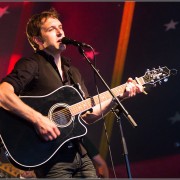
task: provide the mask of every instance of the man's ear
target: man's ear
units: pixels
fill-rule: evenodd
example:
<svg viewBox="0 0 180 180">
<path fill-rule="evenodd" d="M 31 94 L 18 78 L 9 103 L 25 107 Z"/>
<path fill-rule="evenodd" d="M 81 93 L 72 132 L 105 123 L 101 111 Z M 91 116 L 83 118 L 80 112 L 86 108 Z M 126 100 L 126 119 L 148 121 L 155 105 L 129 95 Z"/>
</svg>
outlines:
<svg viewBox="0 0 180 180">
<path fill-rule="evenodd" d="M 39 36 L 33 36 L 33 40 L 37 45 L 42 46 L 43 42 L 44 43 L 43 39 Z"/>
</svg>

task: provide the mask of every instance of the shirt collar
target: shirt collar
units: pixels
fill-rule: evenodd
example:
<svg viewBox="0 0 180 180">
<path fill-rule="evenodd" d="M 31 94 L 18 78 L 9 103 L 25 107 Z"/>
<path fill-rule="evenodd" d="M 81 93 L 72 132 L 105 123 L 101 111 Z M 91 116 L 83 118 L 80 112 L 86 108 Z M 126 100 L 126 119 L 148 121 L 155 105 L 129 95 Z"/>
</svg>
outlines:
<svg viewBox="0 0 180 180">
<path fill-rule="evenodd" d="M 46 52 L 42 50 L 37 50 L 39 51 L 35 52 L 42 56 L 47 60 L 53 62 L 54 62 L 54 57 Z M 72 61 L 68 58 L 63 56 L 61 57 L 62 63 L 62 64 L 67 66 L 70 67 L 70 62 Z"/>
</svg>

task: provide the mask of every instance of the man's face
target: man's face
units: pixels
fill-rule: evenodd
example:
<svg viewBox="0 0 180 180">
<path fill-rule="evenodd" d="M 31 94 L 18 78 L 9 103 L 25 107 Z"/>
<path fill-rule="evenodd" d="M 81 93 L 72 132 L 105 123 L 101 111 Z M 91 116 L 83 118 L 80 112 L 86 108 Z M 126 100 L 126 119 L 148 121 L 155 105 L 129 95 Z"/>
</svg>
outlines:
<svg viewBox="0 0 180 180">
<path fill-rule="evenodd" d="M 52 52 L 61 52 L 66 49 L 66 47 L 65 45 L 61 43 L 61 39 L 65 36 L 64 33 L 61 22 L 58 19 L 52 18 L 51 17 L 47 19 L 42 19 L 42 23 L 43 23 L 41 27 L 41 35 L 43 43 L 42 44 L 42 49 L 46 48 Z"/>
</svg>

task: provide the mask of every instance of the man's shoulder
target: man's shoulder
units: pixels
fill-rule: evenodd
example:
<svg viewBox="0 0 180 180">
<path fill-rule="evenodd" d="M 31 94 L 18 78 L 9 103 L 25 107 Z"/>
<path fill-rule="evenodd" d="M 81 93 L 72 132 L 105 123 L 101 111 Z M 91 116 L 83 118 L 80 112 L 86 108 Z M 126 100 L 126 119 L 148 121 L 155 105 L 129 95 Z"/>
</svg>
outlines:
<svg viewBox="0 0 180 180">
<path fill-rule="evenodd" d="M 19 59 L 16 64 L 18 65 L 21 64 L 25 64 L 23 63 L 27 64 L 28 63 L 33 64 L 31 63 L 36 64 L 37 64 L 37 58 L 33 57 L 35 56 L 33 55 L 31 56 L 27 57 L 29 56 L 24 56 Z"/>
</svg>

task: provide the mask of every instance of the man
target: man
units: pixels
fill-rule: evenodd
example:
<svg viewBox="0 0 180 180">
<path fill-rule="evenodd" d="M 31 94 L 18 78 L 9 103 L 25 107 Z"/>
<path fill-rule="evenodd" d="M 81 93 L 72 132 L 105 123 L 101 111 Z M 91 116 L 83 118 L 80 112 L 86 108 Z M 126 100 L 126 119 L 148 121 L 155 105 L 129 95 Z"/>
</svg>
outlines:
<svg viewBox="0 0 180 180">
<path fill-rule="evenodd" d="M 42 114 L 23 102 L 17 95 L 26 96 L 41 96 L 49 94 L 58 88 L 65 85 L 70 85 L 78 83 L 84 93 L 86 98 L 89 96 L 81 75 L 77 69 L 69 64 L 69 61 L 61 56 L 61 54 L 67 47 L 60 41 L 65 35 L 62 26 L 62 24 L 58 18 L 57 12 L 53 9 L 34 15 L 27 24 L 26 31 L 27 37 L 35 52 L 32 57 L 20 59 L 16 64 L 12 72 L 2 80 L 0 87 L 0 105 L 5 109 L 23 118 L 22 120 L 26 121 L 32 124 L 35 130 L 44 141 L 51 141 L 57 138 L 61 138 L 61 133 L 53 121 L 50 121 L 47 116 Z M 61 147 L 55 155 L 46 163 L 42 167 L 35 169 L 36 177 L 59 178 L 81 177 L 94 178 L 97 176 L 93 165 L 87 154 L 86 149 L 82 146 L 80 138 L 76 138 L 73 140 L 69 141 Z M 101 113 L 99 105 L 95 105 L 91 110 L 84 113 L 82 117 L 85 122 L 89 124 L 94 122 L 101 118 Z M 139 85 L 134 85 L 130 77 L 127 82 L 127 86 L 125 91 L 119 98 L 129 97 L 133 96 L 138 92 L 142 92 L 143 88 Z M 116 104 L 110 99 L 102 103 L 101 107 L 103 114 L 108 113 L 111 108 Z"/>
</svg>

